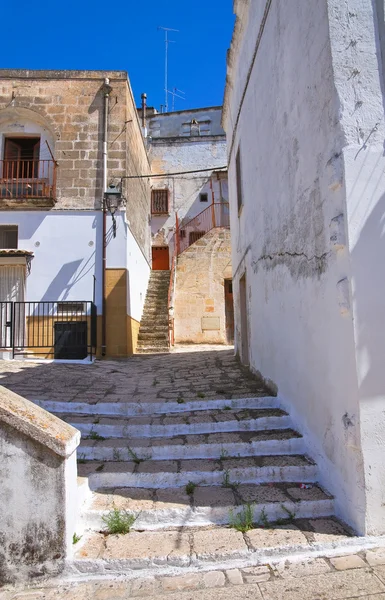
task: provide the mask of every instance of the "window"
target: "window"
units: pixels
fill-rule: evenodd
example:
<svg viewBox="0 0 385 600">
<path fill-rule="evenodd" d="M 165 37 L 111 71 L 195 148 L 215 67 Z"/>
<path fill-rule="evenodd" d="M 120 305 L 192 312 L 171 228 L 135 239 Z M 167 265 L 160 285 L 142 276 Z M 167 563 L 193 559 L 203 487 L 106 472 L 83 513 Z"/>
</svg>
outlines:
<svg viewBox="0 0 385 600">
<path fill-rule="evenodd" d="M 58 302 L 57 305 L 57 313 L 76 314 L 82 314 L 87 311 L 86 310 L 86 306 L 85 306 L 84 302 L 70 302 L 66 301 L 64 302 Z"/>
<path fill-rule="evenodd" d="M 168 214 L 168 189 L 153 189 L 151 193 L 151 212 L 153 215 L 160 214 Z"/>
<path fill-rule="evenodd" d="M 200 198 L 200 202 L 208 202 L 208 193 L 201 193 L 199 197 Z"/>
<path fill-rule="evenodd" d="M 211 131 L 210 130 L 210 121 L 202 121 L 200 122 L 199 123 L 199 133 L 201 136 L 204 135 L 210 135 Z"/>
<path fill-rule="evenodd" d="M 243 205 L 242 184 L 241 161 L 240 149 L 239 147 L 236 156 L 236 184 L 237 194 L 238 214 L 239 214 Z"/>
<path fill-rule="evenodd" d="M 40 137 L 6 137 L 4 141 L 4 178 L 19 178 L 19 177 L 32 179 L 33 178 L 38 178 L 40 149 Z"/>
<path fill-rule="evenodd" d="M 197 136 L 210 135 L 211 131 L 210 120 L 202 121 L 197 121 L 196 119 L 192 119 L 190 122 L 186 122 L 182 123 L 181 130 L 181 136 Z"/>
<path fill-rule="evenodd" d="M 18 245 L 18 230 L 17 226 L 13 226 L 9 225 L 10 226 L 0 226 L 0 249 L 17 249 Z"/>
<path fill-rule="evenodd" d="M 202 237 L 204 236 L 206 232 L 204 231 L 195 231 L 189 233 L 189 245 L 191 245 L 197 241 Z"/>
<path fill-rule="evenodd" d="M 186 230 L 184 229 L 180 229 L 179 231 L 179 235 L 180 239 L 185 239 L 186 235 Z"/>
</svg>

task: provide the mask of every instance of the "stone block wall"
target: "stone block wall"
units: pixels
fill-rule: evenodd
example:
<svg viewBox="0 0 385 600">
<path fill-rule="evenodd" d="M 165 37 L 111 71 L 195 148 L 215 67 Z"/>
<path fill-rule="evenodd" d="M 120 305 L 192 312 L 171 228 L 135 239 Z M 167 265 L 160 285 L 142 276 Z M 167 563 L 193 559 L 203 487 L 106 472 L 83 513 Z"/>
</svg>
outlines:
<svg viewBox="0 0 385 600">
<path fill-rule="evenodd" d="M 226 343 L 225 302 L 224 279 L 232 279 L 231 248 L 230 230 L 223 228 L 217 228 L 212 230 L 184 251 L 178 258 L 176 272 L 175 315 L 175 343 Z"/>
<path fill-rule="evenodd" d="M 57 174 L 57 201 L 54 209 L 97 209 L 101 207 L 102 197 L 102 147 L 104 108 L 103 86 L 105 78 L 109 78 L 112 91 L 110 95 L 108 137 L 108 183 L 118 184 L 124 175 L 149 173 L 149 164 L 131 89 L 125 71 L 44 71 L 0 70 L 0 134 L 8 124 L 10 131 L 18 132 L 18 123 L 35 122 L 45 126 L 50 133 L 51 149 L 58 163 Z M 124 180 L 123 193 L 127 200 L 127 208 L 133 233 L 147 256 L 150 250 L 150 233 L 148 229 L 149 201 L 149 180 Z M 49 149 L 44 147 L 44 158 L 50 159 Z"/>
</svg>

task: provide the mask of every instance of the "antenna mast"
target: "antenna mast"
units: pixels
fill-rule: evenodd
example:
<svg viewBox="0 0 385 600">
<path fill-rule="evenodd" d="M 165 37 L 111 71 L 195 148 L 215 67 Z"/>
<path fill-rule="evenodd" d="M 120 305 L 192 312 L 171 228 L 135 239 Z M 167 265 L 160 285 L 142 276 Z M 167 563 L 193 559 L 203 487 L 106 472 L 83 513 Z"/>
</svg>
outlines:
<svg viewBox="0 0 385 600">
<path fill-rule="evenodd" d="M 179 32 L 179 30 L 159 26 L 157 30 L 163 30 L 165 33 L 165 82 L 164 86 L 165 94 L 165 102 L 164 109 L 165 107 L 165 112 L 168 112 L 168 57 L 168 47 L 169 43 L 173 43 L 176 41 L 170 40 L 168 38 L 168 32 L 170 31 L 175 32 Z"/>
</svg>

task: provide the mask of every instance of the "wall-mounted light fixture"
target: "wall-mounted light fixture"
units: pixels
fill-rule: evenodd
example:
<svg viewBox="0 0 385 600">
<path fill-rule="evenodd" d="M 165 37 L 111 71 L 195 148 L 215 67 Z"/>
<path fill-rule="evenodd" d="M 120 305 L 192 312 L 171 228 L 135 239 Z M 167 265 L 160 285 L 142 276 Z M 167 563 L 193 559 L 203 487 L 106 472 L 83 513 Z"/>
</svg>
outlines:
<svg viewBox="0 0 385 600">
<path fill-rule="evenodd" d="M 113 237 L 116 238 L 116 226 L 115 213 L 120 207 L 122 203 L 122 194 L 120 188 L 116 187 L 117 186 L 111 184 L 107 189 L 104 195 L 104 211 L 108 210 L 111 215 L 113 224 Z"/>
</svg>

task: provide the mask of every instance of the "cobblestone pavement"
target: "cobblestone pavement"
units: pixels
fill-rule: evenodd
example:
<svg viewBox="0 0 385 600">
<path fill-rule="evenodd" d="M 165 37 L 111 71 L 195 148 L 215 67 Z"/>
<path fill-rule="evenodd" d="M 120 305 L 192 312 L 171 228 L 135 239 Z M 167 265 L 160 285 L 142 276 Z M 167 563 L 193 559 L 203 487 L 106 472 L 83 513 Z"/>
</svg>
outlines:
<svg viewBox="0 0 385 600">
<path fill-rule="evenodd" d="M 122 600 L 141 597 L 151 600 L 341 600 L 357 598 L 371 600 L 385 600 L 385 548 L 381 548 L 356 554 L 330 558 L 321 557 L 305 561 L 295 562 L 286 561 L 278 564 L 190 573 L 172 576 L 155 576 L 135 579 L 113 578 L 98 580 L 78 581 L 52 580 L 37 587 L 5 589 L 0 594 L 0 600 L 87 600 Z"/>
<path fill-rule="evenodd" d="M 181 397 L 186 401 L 215 398 L 232 398 L 235 390 L 236 398 L 267 395 L 263 385 L 235 360 L 233 347 L 224 347 L 213 350 L 209 347 L 192 347 L 185 346 L 167 354 L 134 356 L 128 359 L 97 361 L 92 364 L 47 363 L 28 361 L 0 361 L 0 384 L 31 400 L 55 400 L 88 402 L 93 405 L 102 402 L 158 402 L 176 400 Z"/>
</svg>

